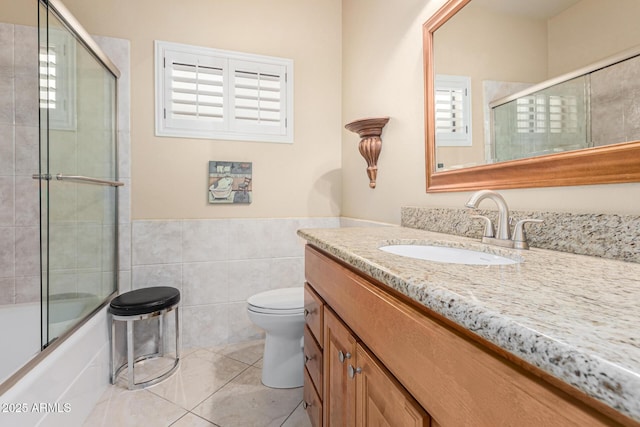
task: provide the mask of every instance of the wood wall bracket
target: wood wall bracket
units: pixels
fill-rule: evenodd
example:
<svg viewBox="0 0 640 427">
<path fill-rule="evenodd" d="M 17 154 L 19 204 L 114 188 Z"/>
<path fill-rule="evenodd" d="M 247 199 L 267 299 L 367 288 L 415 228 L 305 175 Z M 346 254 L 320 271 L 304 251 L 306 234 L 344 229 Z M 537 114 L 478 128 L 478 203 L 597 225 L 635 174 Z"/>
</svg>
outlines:
<svg viewBox="0 0 640 427">
<path fill-rule="evenodd" d="M 367 163 L 367 174 L 370 180 L 369 184 L 370 188 L 376 188 L 377 168 L 377 162 L 381 149 L 382 141 L 380 136 L 384 127 L 389 120 L 389 117 L 383 117 L 381 118 L 367 118 L 354 121 L 345 125 L 347 130 L 357 133 L 361 139 L 359 143 L 359 150 L 361 154 L 365 159 Z"/>
</svg>

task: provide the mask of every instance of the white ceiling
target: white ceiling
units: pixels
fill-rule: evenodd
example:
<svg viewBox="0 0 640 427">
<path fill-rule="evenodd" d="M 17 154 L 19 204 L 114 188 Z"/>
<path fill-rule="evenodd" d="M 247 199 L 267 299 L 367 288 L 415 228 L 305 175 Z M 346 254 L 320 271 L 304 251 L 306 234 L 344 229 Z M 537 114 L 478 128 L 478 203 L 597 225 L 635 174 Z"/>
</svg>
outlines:
<svg viewBox="0 0 640 427">
<path fill-rule="evenodd" d="M 498 10 L 511 14 L 522 15 L 539 18 L 548 18 L 554 16 L 582 0 L 473 0 L 474 2 L 480 3 L 485 7 Z"/>
</svg>

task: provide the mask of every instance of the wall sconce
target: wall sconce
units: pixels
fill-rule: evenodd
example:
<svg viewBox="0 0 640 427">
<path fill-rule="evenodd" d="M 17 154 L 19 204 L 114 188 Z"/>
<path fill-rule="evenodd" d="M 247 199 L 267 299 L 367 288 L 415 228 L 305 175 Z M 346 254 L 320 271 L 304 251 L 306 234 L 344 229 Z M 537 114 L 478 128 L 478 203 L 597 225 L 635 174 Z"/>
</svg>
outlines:
<svg viewBox="0 0 640 427">
<path fill-rule="evenodd" d="M 380 137 L 383 128 L 389 120 L 389 117 L 383 117 L 381 118 L 370 118 L 357 120 L 347 124 L 345 128 L 350 131 L 357 133 L 361 139 L 359 143 L 359 150 L 361 154 L 367 162 L 367 174 L 370 180 L 369 184 L 370 188 L 376 188 L 377 167 L 377 162 L 381 149 L 382 141 Z"/>
</svg>

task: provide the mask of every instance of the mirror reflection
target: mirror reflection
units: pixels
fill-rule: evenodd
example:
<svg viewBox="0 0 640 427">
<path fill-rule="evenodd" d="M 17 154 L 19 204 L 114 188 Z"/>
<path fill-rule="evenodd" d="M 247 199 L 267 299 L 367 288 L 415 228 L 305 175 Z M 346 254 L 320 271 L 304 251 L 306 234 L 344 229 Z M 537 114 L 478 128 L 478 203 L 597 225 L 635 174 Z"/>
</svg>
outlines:
<svg viewBox="0 0 640 427">
<path fill-rule="evenodd" d="M 434 32 L 433 38 L 436 127 L 436 171 L 444 171 L 629 141 L 640 140 L 640 58 L 640 27 L 633 22 L 640 12 L 640 2 L 633 0 L 539 0 L 535 2 L 515 2 L 508 0 L 472 0 Z"/>
</svg>

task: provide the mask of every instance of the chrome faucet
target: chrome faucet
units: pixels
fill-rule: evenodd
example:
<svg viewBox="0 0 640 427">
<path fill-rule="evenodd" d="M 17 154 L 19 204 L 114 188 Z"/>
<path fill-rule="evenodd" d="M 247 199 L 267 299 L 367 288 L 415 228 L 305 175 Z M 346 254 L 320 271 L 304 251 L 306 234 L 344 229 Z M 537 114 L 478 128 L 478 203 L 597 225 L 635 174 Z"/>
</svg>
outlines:
<svg viewBox="0 0 640 427">
<path fill-rule="evenodd" d="M 498 210 L 497 236 L 494 237 L 493 224 L 489 218 L 478 215 L 471 216 L 474 218 L 479 218 L 485 221 L 485 230 L 482 239 L 482 243 L 492 244 L 505 247 L 520 249 L 529 249 L 524 230 L 524 224 L 528 222 L 533 222 L 540 223 L 544 221 L 533 219 L 524 219 L 517 222 L 514 231 L 512 240 L 509 226 L 510 222 L 509 210 L 505 200 L 499 193 L 491 190 L 480 190 L 473 194 L 464 206 L 469 208 L 476 209 L 482 200 L 487 198 L 492 200 L 496 203 Z"/>
<path fill-rule="evenodd" d="M 480 190 L 473 194 L 467 202 L 465 206 L 469 208 L 476 209 L 481 201 L 488 198 L 494 201 L 498 207 L 499 213 L 497 228 L 497 239 L 504 240 L 510 240 L 509 217 L 509 210 L 505 200 L 499 193 L 491 190 Z"/>
</svg>

